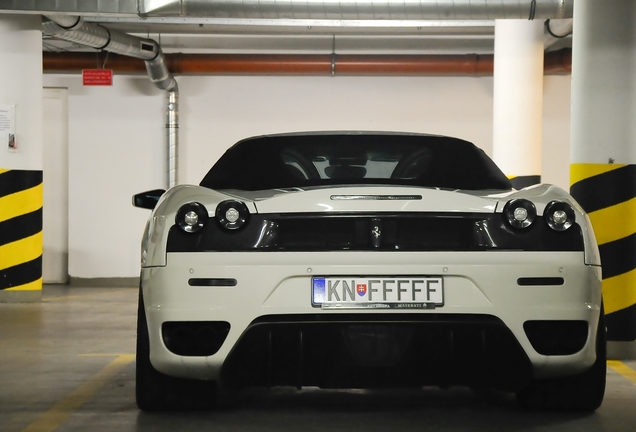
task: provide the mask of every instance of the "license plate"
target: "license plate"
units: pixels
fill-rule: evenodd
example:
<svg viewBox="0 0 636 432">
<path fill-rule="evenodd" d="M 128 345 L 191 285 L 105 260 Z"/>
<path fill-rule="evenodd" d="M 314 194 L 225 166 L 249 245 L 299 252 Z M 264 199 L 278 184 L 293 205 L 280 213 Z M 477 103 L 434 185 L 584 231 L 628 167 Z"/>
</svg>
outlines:
<svg viewBox="0 0 636 432">
<path fill-rule="evenodd" d="M 374 308 L 381 309 L 431 309 L 444 306 L 443 278 L 434 276 L 424 276 L 420 277 L 312 277 L 312 305 L 328 309 Z"/>
</svg>

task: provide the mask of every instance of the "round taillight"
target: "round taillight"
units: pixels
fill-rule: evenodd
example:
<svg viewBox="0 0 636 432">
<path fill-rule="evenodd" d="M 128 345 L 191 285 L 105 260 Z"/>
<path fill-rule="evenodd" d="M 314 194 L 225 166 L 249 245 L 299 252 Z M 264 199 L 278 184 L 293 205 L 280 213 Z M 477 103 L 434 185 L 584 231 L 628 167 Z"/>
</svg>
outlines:
<svg viewBox="0 0 636 432">
<path fill-rule="evenodd" d="M 175 222 L 185 233 L 195 233 L 201 230 L 204 226 L 208 218 L 208 214 L 207 210 L 203 204 L 196 202 L 183 204 L 178 211 L 175 218 Z"/>
<path fill-rule="evenodd" d="M 536 218 L 537 213 L 535 205 L 530 201 L 526 199 L 514 199 L 507 202 L 503 210 L 503 214 L 504 218 L 509 225 L 515 228 L 526 228 L 530 227 Z"/>
<path fill-rule="evenodd" d="M 224 228 L 230 230 L 238 229 L 245 225 L 248 222 L 250 214 L 246 205 L 242 202 L 234 200 L 229 200 L 219 203 L 215 212 L 215 216 L 219 224 Z"/>
<path fill-rule="evenodd" d="M 556 231 L 564 231 L 570 228 L 575 222 L 575 213 L 573 208 L 568 203 L 557 201 L 551 201 L 544 209 L 543 215 L 546 222 L 550 228 Z"/>
</svg>

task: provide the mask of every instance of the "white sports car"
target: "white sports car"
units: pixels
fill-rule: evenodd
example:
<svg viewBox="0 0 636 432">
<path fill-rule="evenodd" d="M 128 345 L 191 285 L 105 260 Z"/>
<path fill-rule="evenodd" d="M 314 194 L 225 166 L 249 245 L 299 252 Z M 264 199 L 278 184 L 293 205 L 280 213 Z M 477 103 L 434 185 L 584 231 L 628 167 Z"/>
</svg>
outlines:
<svg viewBox="0 0 636 432">
<path fill-rule="evenodd" d="M 135 195 L 135 206 L 153 209 L 143 236 L 137 344 L 137 405 L 143 410 L 190 408 L 207 401 L 223 402 L 237 389 L 253 386 L 315 386 L 323 388 L 358 388 L 448 386 L 488 387 L 516 393 L 520 405 L 530 408 L 594 410 L 601 405 L 605 387 L 605 333 L 602 302 L 600 257 L 588 217 L 568 193 L 552 185 L 538 185 L 517 191 L 484 152 L 469 142 L 444 136 L 388 133 L 336 132 L 275 135 L 246 139 L 231 147 L 210 170 L 199 186 L 182 186 Z"/>
</svg>

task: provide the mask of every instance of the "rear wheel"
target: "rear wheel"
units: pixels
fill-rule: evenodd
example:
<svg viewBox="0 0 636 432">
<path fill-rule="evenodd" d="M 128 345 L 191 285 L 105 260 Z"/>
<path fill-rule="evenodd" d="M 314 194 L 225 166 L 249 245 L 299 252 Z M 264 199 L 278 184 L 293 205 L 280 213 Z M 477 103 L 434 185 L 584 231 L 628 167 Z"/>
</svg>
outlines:
<svg viewBox="0 0 636 432">
<path fill-rule="evenodd" d="M 575 376 L 557 379 L 535 381 L 529 386 L 517 394 L 517 400 L 523 408 L 538 410 L 569 410 L 592 411 L 598 408 L 601 404 L 604 396 L 606 380 L 606 333 L 603 309 L 601 309 L 596 342 L 596 361 L 590 369 Z"/>
<path fill-rule="evenodd" d="M 138 408 L 144 411 L 184 410 L 212 408 L 215 395 L 215 387 L 214 383 L 204 381 L 175 378 L 164 374 L 156 370 L 152 365 L 149 358 L 149 342 L 148 329 L 142 292 L 140 289 L 139 298 L 137 329 L 136 364 L 136 400 Z"/>
</svg>

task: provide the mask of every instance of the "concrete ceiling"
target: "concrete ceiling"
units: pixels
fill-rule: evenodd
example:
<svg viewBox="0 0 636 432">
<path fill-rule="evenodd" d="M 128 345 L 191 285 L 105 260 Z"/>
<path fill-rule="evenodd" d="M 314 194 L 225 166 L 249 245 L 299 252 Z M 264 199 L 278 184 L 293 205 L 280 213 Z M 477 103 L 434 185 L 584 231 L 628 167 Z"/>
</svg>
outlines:
<svg viewBox="0 0 636 432">
<path fill-rule="evenodd" d="M 332 27 L 326 26 L 278 25 L 271 23 L 256 25 L 225 24 L 209 23 L 206 19 L 162 18 L 149 19 L 129 18 L 85 17 L 86 21 L 100 23 L 106 27 L 143 37 L 148 37 L 158 41 L 165 53 L 256 53 L 279 54 L 292 53 L 321 54 L 328 53 L 351 54 L 492 54 L 494 50 L 494 20 L 456 21 L 437 21 L 421 22 L 415 27 L 386 27 L 370 29 L 362 26 Z M 44 35 L 42 48 L 46 51 L 86 51 L 91 49 Z M 571 35 L 561 39 L 546 38 L 550 51 L 572 46 Z"/>
<path fill-rule="evenodd" d="M 85 21 L 97 23 L 109 28 L 144 37 L 149 37 L 159 42 L 164 52 L 202 53 L 317 54 L 329 53 L 350 54 L 492 54 L 494 49 L 494 20 L 489 17 L 526 18 L 529 10 L 539 20 L 560 15 L 571 17 L 572 0 L 421 0 L 415 3 L 404 0 L 387 0 L 380 2 L 373 0 L 342 0 L 335 2 L 328 0 L 226 0 L 222 1 L 200 0 L 0 0 L 0 13 L 58 14 L 81 15 Z M 44 51 L 88 51 L 92 49 L 43 35 Z M 547 36 L 546 43 L 550 50 L 571 47 L 571 36 L 557 39 Z M 557 29 L 563 20 L 553 20 Z"/>
</svg>

